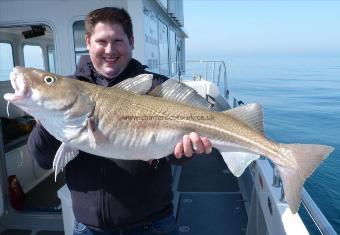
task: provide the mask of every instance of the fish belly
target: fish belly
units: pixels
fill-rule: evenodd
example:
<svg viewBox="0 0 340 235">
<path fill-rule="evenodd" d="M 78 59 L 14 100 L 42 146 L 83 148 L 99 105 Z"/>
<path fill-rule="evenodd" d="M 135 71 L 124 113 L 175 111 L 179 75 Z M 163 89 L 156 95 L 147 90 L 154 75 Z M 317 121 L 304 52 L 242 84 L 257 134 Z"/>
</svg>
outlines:
<svg viewBox="0 0 340 235">
<path fill-rule="evenodd" d="M 180 142 L 185 132 L 178 130 L 172 130 L 168 129 L 162 130 L 155 130 L 143 131 L 136 129 L 134 130 L 128 130 L 114 133 L 114 136 L 110 136 L 109 140 L 97 142 L 95 148 L 91 148 L 88 144 L 81 144 L 78 146 L 80 150 L 96 155 L 114 159 L 133 160 L 143 160 L 147 161 L 153 159 L 157 159 L 168 156 L 169 154 L 173 153 L 175 145 Z"/>
</svg>

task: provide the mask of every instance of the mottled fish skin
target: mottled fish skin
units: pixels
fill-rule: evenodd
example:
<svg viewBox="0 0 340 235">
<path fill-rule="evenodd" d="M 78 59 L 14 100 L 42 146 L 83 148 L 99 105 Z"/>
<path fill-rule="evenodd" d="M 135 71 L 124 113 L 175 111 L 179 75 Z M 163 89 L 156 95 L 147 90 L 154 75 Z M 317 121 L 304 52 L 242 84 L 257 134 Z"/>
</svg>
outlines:
<svg viewBox="0 0 340 235">
<path fill-rule="evenodd" d="M 278 166 L 286 194 L 287 201 L 292 212 L 296 213 L 299 207 L 301 189 L 306 179 L 320 163 L 324 159 L 333 151 L 332 147 L 321 145 L 293 144 L 282 144 L 276 143 L 266 138 L 263 133 L 263 124 L 262 109 L 259 104 L 253 104 L 223 112 L 213 112 L 203 108 L 198 108 L 191 105 L 146 95 L 139 90 L 137 95 L 131 87 L 129 91 L 124 90 L 124 86 L 107 88 L 67 78 L 36 69 L 17 67 L 11 73 L 11 83 L 15 90 L 15 94 L 6 94 L 3 98 L 24 110 L 35 118 L 54 136 L 63 143 L 56 155 L 54 165 L 58 171 L 77 155 L 79 150 L 107 158 L 148 160 L 165 157 L 173 152 L 175 144 L 179 142 L 185 133 L 196 132 L 202 136 L 207 136 L 215 147 L 221 152 L 230 152 L 222 154 L 230 170 L 237 176 L 241 175 L 246 167 L 260 155 L 266 156 Z M 146 82 L 142 84 L 147 84 L 148 78 L 144 77 Z M 149 89 L 146 85 L 145 91 Z"/>
</svg>

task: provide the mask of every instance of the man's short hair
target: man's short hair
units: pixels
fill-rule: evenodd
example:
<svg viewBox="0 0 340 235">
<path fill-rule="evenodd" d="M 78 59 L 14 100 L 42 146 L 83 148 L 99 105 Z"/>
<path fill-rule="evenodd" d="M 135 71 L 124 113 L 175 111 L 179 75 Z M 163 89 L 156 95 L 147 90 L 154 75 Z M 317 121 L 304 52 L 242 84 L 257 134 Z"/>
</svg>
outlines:
<svg viewBox="0 0 340 235">
<path fill-rule="evenodd" d="M 92 11 L 86 16 L 85 21 L 85 26 L 86 34 L 87 36 L 91 36 L 93 32 L 93 30 L 96 24 L 100 22 L 105 23 L 116 24 L 120 24 L 122 27 L 125 33 L 128 37 L 129 39 L 134 36 L 133 35 L 133 30 L 131 18 L 129 14 L 128 14 L 126 10 L 114 7 L 103 7 L 105 8 L 100 8 Z"/>
</svg>

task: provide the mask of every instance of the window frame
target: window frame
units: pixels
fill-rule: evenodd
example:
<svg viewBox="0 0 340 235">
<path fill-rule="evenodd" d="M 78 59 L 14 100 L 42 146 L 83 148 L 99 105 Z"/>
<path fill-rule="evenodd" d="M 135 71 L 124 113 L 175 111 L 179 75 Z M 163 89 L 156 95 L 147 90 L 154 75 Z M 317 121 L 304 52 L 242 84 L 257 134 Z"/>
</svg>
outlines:
<svg viewBox="0 0 340 235">
<path fill-rule="evenodd" d="M 22 56 L 23 61 L 23 65 L 26 67 L 28 66 L 25 63 L 25 56 L 24 47 L 27 46 L 36 46 L 40 47 L 42 54 L 42 60 L 43 68 L 37 68 L 39 69 L 46 70 L 45 65 L 45 59 L 44 50 L 42 46 L 43 45 L 40 45 L 36 43 L 25 42 L 24 44 L 23 42 L 21 47 L 23 58 Z"/>
<path fill-rule="evenodd" d="M 13 67 L 11 68 L 14 68 L 16 66 L 14 58 L 14 52 L 13 48 L 14 50 L 12 43 L 10 41 L 6 40 L 0 40 L 0 43 L 2 43 L 10 45 L 12 54 L 12 63 Z M 0 80 L 0 82 L 7 81 L 11 80 L 9 78 L 6 80 Z M 0 62 L 1 64 L 1 60 Z"/>
<path fill-rule="evenodd" d="M 89 52 L 87 48 L 86 49 L 85 35 L 86 33 L 85 28 L 85 24 L 84 27 L 84 36 L 83 34 L 85 46 L 85 50 L 80 51 L 76 51 L 76 44 L 75 29 L 74 31 L 75 24 L 82 21 L 84 25 L 85 23 L 85 19 L 83 18 L 77 18 L 72 21 L 70 27 L 71 25 L 72 38 L 72 42 L 73 48 L 72 46 L 73 51 L 74 61 L 76 67 L 78 63 L 77 56 L 80 55 L 78 59 L 83 55 L 89 55 Z"/>
</svg>

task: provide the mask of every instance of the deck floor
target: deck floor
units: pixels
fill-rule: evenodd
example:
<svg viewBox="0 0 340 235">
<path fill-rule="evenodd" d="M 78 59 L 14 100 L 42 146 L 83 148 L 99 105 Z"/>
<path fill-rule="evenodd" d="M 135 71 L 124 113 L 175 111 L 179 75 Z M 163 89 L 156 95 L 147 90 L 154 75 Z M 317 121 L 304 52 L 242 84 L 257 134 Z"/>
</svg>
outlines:
<svg viewBox="0 0 340 235">
<path fill-rule="evenodd" d="M 25 195 L 25 206 L 24 210 L 43 211 L 61 211 L 61 202 L 57 195 L 57 192 L 65 183 L 63 172 L 58 176 L 56 183 L 54 179 L 54 174 L 52 174 Z"/>
<path fill-rule="evenodd" d="M 246 234 L 247 216 L 237 178 L 231 174 L 218 151 L 214 150 L 209 156 L 204 155 L 196 156 L 182 168 L 179 178 L 177 190 L 179 194 L 179 199 L 177 211 L 177 218 L 180 234 L 193 235 L 221 235 L 230 234 L 237 235 Z M 60 201 L 55 194 L 57 188 L 64 184 L 63 177 L 58 177 L 59 181 L 55 184 L 53 174 L 26 195 L 26 210 L 56 211 L 60 210 Z M 1 235 L 22 235 L 31 234 L 31 230 L 18 230 L 11 229 L 0 232 Z M 40 231 L 38 235 L 51 234 L 62 234 L 62 232 Z"/>
<path fill-rule="evenodd" d="M 209 156 L 197 156 L 184 166 L 182 168 L 178 187 L 178 191 L 180 195 L 177 213 L 177 217 L 180 233 L 191 235 L 208 235 L 212 234 L 217 235 L 233 234 L 237 235 L 242 234 L 246 234 L 247 216 L 242 197 L 238 184 L 237 178 L 231 174 L 218 151 L 214 150 Z"/>
<path fill-rule="evenodd" d="M 52 174 L 27 193 L 25 195 L 25 208 L 20 212 L 28 212 L 26 213 L 35 212 L 61 212 L 61 202 L 57 195 L 57 191 L 65 184 L 64 176 L 62 176 L 63 173 L 60 174 L 62 175 L 57 178 L 57 182 L 54 181 L 54 174 Z M 56 231 L 42 230 L 37 232 L 33 232 L 32 230 L 23 228 L 17 229 L 6 229 L 2 231 L 3 228 L 0 228 L 0 235 L 29 235 L 33 234 L 38 235 L 63 235 L 65 231 Z M 23 221 L 23 224 L 27 223 Z"/>
</svg>

